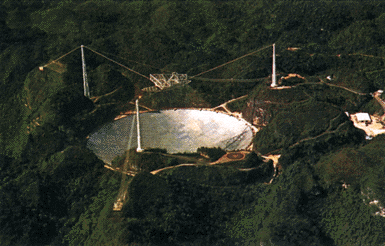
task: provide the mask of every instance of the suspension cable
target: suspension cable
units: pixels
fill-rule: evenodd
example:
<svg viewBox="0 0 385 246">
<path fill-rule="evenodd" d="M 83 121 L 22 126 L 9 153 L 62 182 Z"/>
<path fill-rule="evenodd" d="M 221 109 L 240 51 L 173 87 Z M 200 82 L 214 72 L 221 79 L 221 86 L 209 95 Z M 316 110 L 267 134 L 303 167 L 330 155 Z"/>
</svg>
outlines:
<svg viewBox="0 0 385 246">
<path fill-rule="evenodd" d="M 256 62 L 255 59 L 254 61 L 249 63 L 248 65 L 241 68 L 240 71 L 238 71 L 233 77 L 232 75 L 232 79 L 234 79 L 238 77 L 239 77 L 239 75 L 245 71 L 247 69 L 253 64 Z"/>
<path fill-rule="evenodd" d="M 203 81 L 218 82 L 239 82 L 252 83 L 256 82 L 267 79 L 265 78 L 249 79 L 233 79 L 235 78 L 227 79 L 219 79 L 205 78 L 199 77 L 194 79 Z"/>
<path fill-rule="evenodd" d="M 230 61 L 218 66 L 208 70 L 200 73 L 191 77 L 188 78 L 192 79 L 203 74 L 207 73 L 216 69 L 224 66 L 234 62 L 243 58 L 249 56 L 262 50 L 268 48 L 272 46 L 273 45 L 270 45 L 266 46 L 257 50 L 242 56 Z"/>
<path fill-rule="evenodd" d="M 58 58 L 43 66 L 44 67 L 46 67 L 52 64 L 53 63 L 54 63 L 68 55 L 80 48 L 80 46 L 76 48 L 67 53 L 62 56 Z"/>
<path fill-rule="evenodd" d="M 171 71 L 159 68 L 160 67 L 157 67 L 147 64 L 132 60 L 121 57 L 117 55 L 116 55 L 103 51 L 103 53 L 108 55 L 116 57 L 129 62 L 133 62 L 138 64 L 141 65 L 146 66 L 159 70 L 164 70 L 168 72 L 172 72 Z"/>
<path fill-rule="evenodd" d="M 93 50 L 90 48 L 86 46 L 83 46 L 86 48 L 98 55 L 99 55 L 112 62 L 130 71 L 147 79 L 151 81 L 152 80 L 148 77 L 140 73 L 135 71 L 136 70 L 133 70 L 118 62 L 113 60 L 102 54 Z"/>
</svg>

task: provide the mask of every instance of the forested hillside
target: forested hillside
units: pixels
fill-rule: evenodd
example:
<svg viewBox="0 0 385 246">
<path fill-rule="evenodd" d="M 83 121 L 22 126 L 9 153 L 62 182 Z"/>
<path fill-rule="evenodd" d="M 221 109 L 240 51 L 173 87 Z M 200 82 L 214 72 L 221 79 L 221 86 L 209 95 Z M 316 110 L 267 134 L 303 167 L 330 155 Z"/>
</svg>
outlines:
<svg viewBox="0 0 385 246">
<path fill-rule="evenodd" d="M 345 113 L 365 112 L 382 115 L 384 110 L 370 94 L 384 88 L 385 28 L 385 4 L 381 1 L 285 1 L 281 0 L 203 1 L 82 1 L 62 0 L 48 1 L 26 0 L 20 1 L 2 0 L 0 7 L 0 245 L 329 245 L 380 245 L 385 243 L 385 219 L 382 215 L 385 204 L 384 178 L 385 160 L 382 153 L 385 149 L 383 134 L 367 141 L 364 131 L 355 128 Z M 121 186 L 121 174 L 102 167 L 104 163 L 85 147 L 88 135 L 123 111 L 133 109 L 132 100 L 140 96 L 143 104 L 154 109 L 186 107 L 215 107 L 226 101 L 244 95 L 248 96 L 228 107 L 241 112 L 251 123 L 257 115 L 263 123 L 253 142 L 254 150 L 245 160 L 226 165 L 177 168 L 154 175 L 147 172 L 154 168 L 179 164 L 183 158 L 163 157 L 160 153 L 136 156 L 133 160 L 143 169 L 137 176 L 127 178 L 129 197 L 121 212 L 113 212 L 112 208 Z M 139 89 L 153 85 L 150 81 L 99 56 L 89 49 L 85 49 L 91 98 L 84 97 L 80 45 L 91 48 L 146 76 L 152 73 L 186 73 L 191 79 L 190 85 L 155 93 L 143 93 Z M 290 89 L 271 90 L 272 43 L 276 45 L 278 82 Z M 260 154 L 280 154 L 279 170 L 273 170 L 271 162 L 263 162 Z M 251 79 L 252 83 L 218 82 L 225 79 Z M 117 166 L 124 161 L 117 158 Z"/>
</svg>

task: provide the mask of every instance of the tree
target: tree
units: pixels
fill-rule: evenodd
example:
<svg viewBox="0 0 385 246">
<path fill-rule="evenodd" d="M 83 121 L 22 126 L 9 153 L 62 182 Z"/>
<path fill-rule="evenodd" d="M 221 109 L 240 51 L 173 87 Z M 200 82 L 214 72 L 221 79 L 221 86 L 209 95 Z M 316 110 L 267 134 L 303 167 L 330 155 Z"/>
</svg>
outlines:
<svg viewBox="0 0 385 246">
<path fill-rule="evenodd" d="M 331 184 L 337 182 L 344 182 L 348 184 L 355 185 L 359 184 L 361 178 L 364 177 L 369 167 L 373 165 L 364 153 L 360 151 L 355 150 L 351 148 L 345 148 L 331 155 L 323 161 L 317 164 L 317 168 L 322 171 L 321 175 L 323 176 L 326 183 Z"/>
<path fill-rule="evenodd" d="M 65 125 L 70 126 L 74 117 L 79 114 L 85 112 L 90 111 L 95 107 L 92 101 L 84 96 L 81 92 L 75 89 L 71 88 L 67 88 L 58 92 L 50 99 L 51 101 L 50 109 L 56 116 L 58 120 L 58 125 Z"/>
<path fill-rule="evenodd" d="M 225 154 L 227 152 L 218 147 L 210 148 L 205 147 L 201 147 L 197 149 L 197 153 L 198 153 L 204 156 L 208 156 L 212 162 L 217 160 Z"/>
</svg>

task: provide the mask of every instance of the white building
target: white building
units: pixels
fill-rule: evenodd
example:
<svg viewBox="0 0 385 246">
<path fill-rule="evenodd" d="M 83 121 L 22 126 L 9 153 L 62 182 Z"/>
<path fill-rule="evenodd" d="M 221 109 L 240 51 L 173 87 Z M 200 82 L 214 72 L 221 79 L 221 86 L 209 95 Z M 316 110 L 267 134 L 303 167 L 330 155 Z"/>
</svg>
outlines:
<svg viewBox="0 0 385 246">
<path fill-rule="evenodd" d="M 358 122 L 361 123 L 371 123 L 372 121 L 370 115 L 367 113 L 356 113 L 355 116 Z"/>
</svg>

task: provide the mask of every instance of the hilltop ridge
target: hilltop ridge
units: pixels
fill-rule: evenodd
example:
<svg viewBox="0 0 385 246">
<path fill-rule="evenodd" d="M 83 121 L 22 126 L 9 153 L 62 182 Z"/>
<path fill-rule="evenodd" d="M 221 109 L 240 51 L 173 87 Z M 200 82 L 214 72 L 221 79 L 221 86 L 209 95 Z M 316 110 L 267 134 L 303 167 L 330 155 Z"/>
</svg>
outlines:
<svg viewBox="0 0 385 246">
<path fill-rule="evenodd" d="M 263 245 L 379 245 L 385 242 L 384 212 L 385 138 L 383 134 L 368 140 L 364 131 L 356 128 L 346 115 L 362 112 L 383 116 L 383 108 L 370 94 L 385 88 L 384 71 L 385 4 L 379 1 L 198 1 L 26 1 L 1 1 L 0 6 L 0 205 L 0 245 Z M 123 112 L 135 110 L 130 101 L 140 96 L 142 105 L 152 109 L 217 107 L 230 100 L 243 97 L 227 104 L 227 109 L 236 112 L 260 129 L 253 141 L 253 150 L 236 161 L 207 165 L 224 154 L 222 150 L 201 148 L 201 154 L 209 156 L 210 160 L 198 154 L 168 155 L 159 150 L 148 153 L 134 153 L 128 161 L 135 162 L 142 170 L 133 178 L 115 171 L 125 162 L 125 156 L 116 159 L 111 170 L 86 147 L 88 135 Z M 141 89 L 152 85 L 150 81 L 134 73 L 130 73 L 85 49 L 91 98 L 83 97 L 81 52 L 74 52 L 57 62 L 51 63 L 81 44 L 106 54 L 142 74 L 183 73 L 192 77 L 190 84 L 158 92 L 142 93 Z M 276 44 L 278 84 L 286 89 L 271 89 L 271 49 L 265 48 Z M 112 211 L 122 186 L 128 195 L 120 213 Z M 264 161 L 262 154 L 274 154 L 279 162 Z M 149 171 L 176 165 L 154 175 Z M 50 63 L 41 71 L 39 67 Z M 183 162 L 196 162 L 190 166 Z M 202 76 L 193 76 L 209 71 Z"/>
</svg>

